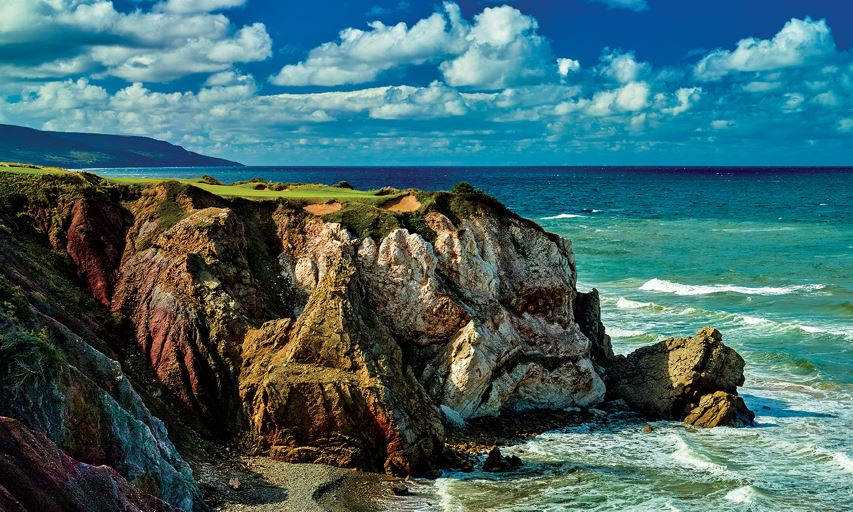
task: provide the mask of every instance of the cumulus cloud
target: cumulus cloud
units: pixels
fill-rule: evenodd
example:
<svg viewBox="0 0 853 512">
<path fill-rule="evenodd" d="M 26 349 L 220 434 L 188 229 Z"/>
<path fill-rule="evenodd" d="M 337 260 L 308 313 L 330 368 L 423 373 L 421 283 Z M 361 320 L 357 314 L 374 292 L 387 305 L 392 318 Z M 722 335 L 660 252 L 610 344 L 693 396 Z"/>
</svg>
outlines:
<svg viewBox="0 0 853 512">
<path fill-rule="evenodd" d="M 638 12 L 650 9 L 646 0 L 589 0 L 592 2 L 604 4 L 611 8 L 620 8 L 632 10 Z"/>
<path fill-rule="evenodd" d="M 380 106 L 370 109 L 369 116 L 376 119 L 429 119 L 453 116 L 460 116 L 466 114 L 468 110 L 465 100 L 459 92 L 434 81 L 428 88 L 401 87 L 391 87 L 385 93 L 384 101 Z"/>
<path fill-rule="evenodd" d="M 643 77 L 648 73 L 650 66 L 646 63 L 642 63 L 637 61 L 633 53 L 614 52 L 605 54 L 602 58 L 602 64 L 600 68 L 602 74 L 622 84 L 626 84 L 637 80 Z"/>
<path fill-rule="evenodd" d="M 732 72 L 753 72 L 773 70 L 804 65 L 815 59 L 819 59 L 835 52 L 836 47 L 829 28 L 825 20 L 814 21 L 808 17 L 803 20 L 794 18 L 787 22 L 781 30 L 771 39 L 746 38 L 739 41 L 735 49 L 730 51 L 718 49 L 704 56 L 696 65 L 694 71 L 697 78 L 704 80 L 717 80 Z"/>
<path fill-rule="evenodd" d="M 445 3 L 443 12 L 434 14 L 417 22 L 410 28 L 402 22 L 390 26 L 378 21 L 370 22 L 370 31 L 348 28 L 339 33 L 340 42 L 328 42 L 312 50 L 305 61 L 285 66 L 271 80 L 273 84 L 294 86 L 315 85 L 328 86 L 369 82 L 375 80 L 381 72 L 405 64 L 419 64 L 453 52 L 460 44 L 460 35 L 463 29 L 459 8 L 455 4 Z"/>
<path fill-rule="evenodd" d="M 558 72 L 561 77 L 567 77 L 571 73 L 580 70 L 580 62 L 577 60 L 566 58 L 558 58 L 557 60 Z"/>
<path fill-rule="evenodd" d="M 441 63 L 440 68 L 448 84 L 456 86 L 466 86 L 489 89 L 497 89 L 522 83 L 527 83 L 541 79 L 551 71 L 548 63 L 553 62 L 550 48 L 546 40 L 536 33 L 538 24 L 534 18 L 523 14 L 515 8 L 506 5 L 487 9 L 474 17 L 474 23 L 466 37 L 467 46 L 464 52 L 455 58 Z"/>
<path fill-rule="evenodd" d="M 118 12 L 109 0 L 55 0 L 50 2 L 26 0 L 6 0 L 0 7 L 0 69 L 7 76 L 23 78 L 44 78 L 87 74 L 91 76 L 115 76 L 130 81 L 141 80 L 155 82 L 167 81 L 194 73 L 209 73 L 227 70 L 236 63 L 257 62 L 271 56 L 272 42 L 262 22 L 239 28 L 233 27 L 225 16 L 207 11 L 246 3 L 233 0 L 173 0 L 155 5 L 151 11 L 138 10 L 128 13 Z"/>
<path fill-rule="evenodd" d="M 804 21 L 810 28 L 784 26 L 772 39 L 738 43 L 733 51 L 716 50 L 703 58 L 706 74 L 696 73 L 693 64 L 655 67 L 628 51 L 607 49 L 591 63 L 554 57 L 534 18 L 510 6 L 490 7 L 467 20 L 452 2 L 412 25 L 373 23 L 365 30 L 345 29 L 338 40 L 314 48 L 302 62 L 285 67 L 273 80 L 288 85 L 348 85 L 325 92 L 264 93 L 243 62 L 267 58 L 273 45 L 263 25 L 235 26 L 221 9 L 240 2 L 215 1 L 205 2 L 142 2 L 144 9 L 121 14 L 106 0 L 52 0 L 48 2 L 9 0 L 0 6 L 0 120 L 49 129 L 150 135 L 183 144 L 191 149 L 253 163 L 313 163 L 511 163 L 523 158 L 528 163 L 584 162 L 607 163 L 606 155 L 659 148 L 663 154 L 695 147 L 698 160 L 714 154 L 758 156 L 772 147 L 774 156 L 800 150 L 839 155 L 853 133 L 853 63 L 848 52 L 839 52 L 820 35 L 822 22 Z M 436 75 L 428 85 L 407 81 L 406 65 L 430 65 Z M 180 86 L 150 86 L 145 83 L 175 78 L 192 73 L 203 75 Z M 29 49 L 13 60 L 10 48 Z M 107 77 L 120 77 L 130 83 L 123 84 Z M 801 134 L 809 132 L 808 150 Z"/>
<path fill-rule="evenodd" d="M 441 11 L 419 21 L 411 27 L 402 22 L 391 26 L 378 21 L 370 22 L 370 31 L 350 28 L 341 31 L 338 42 L 328 42 L 312 50 L 304 61 L 284 66 L 270 81 L 275 84 L 286 86 L 302 86 L 311 85 L 330 86 L 373 82 L 384 72 L 397 67 L 436 62 L 447 84 L 454 86 L 493 89 L 534 81 L 553 71 L 553 58 L 547 41 L 536 33 L 538 26 L 536 20 L 509 6 L 489 7 L 475 17 L 471 24 L 462 18 L 459 7 L 455 3 L 445 2 Z"/>
<path fill-rule="evenodd" d="M 168 0 L 157 5 L 156 8 L 161 11 L 177 13 L 203 13 L 219 10 L 228 9 L 245 5 L 247 0 Z"/>
</svg>

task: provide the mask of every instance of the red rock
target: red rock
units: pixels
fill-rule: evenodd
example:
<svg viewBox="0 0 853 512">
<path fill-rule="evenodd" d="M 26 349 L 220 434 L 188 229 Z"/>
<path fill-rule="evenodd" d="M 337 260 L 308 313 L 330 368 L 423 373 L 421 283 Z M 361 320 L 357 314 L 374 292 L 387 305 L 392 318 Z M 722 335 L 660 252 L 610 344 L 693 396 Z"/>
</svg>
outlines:
<svg viewBox="0 0 853 512">
<path fill-rule="evenodd" d="M 165 512 L 175 510 L 160 499 L 141 492 L 131 485 L 115 470 L 106 466 L 93 466 L 74 459 L 62 451 L 44 435 L 32 431 L 16 420 L 0 416 L 0 506 L 4 511 L 75 512 Z"/>
</svg>

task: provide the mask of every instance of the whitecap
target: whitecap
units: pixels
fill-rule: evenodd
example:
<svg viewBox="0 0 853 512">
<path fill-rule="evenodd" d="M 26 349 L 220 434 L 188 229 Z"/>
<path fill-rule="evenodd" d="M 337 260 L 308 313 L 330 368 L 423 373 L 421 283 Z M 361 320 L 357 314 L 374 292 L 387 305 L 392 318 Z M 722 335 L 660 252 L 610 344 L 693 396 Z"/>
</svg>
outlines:
<svg viewBox="0 0 853 512">
<path fill-rule="evenodd" d="M 652 308 L 656 306 L 654 303 L 648 302 L 643 302 L 630 300 L 623 297 L 619 297 L 616 304 L 617 308 L 622 309 L 637 309 Z"/>
<path fill-rule="evenodd" d="M 846 471 L 853 474 L 853 461 L 850 457 L 843 453 L 839 452 L 833 452 L 832 457 L 833 461 Z"/>
<path fill-rule="evenodd" d="M 617 327 L 609 327 L 609 325 L 606 329 L 606 333 L 612 337 L 621 338 L 633 337 L 645 335 L 646 333 L 645 331 L 641 330 L 621 329 Z"/>
<path fill-rule="evenodd" d="M 804 325 L 797 325 L 798 328 L 805 332 L 810 333 L 822 333 L 827 331 L 825 330 L 820 328 Z"/>
<path fill-rule="evenodd" d="M 551 220 L 564 219 L 577 218 L 581 218 L 585 217 L 584 215 L 563 213 L 553 216 L 540 217 L 540 220 Z"/>
<path fill-rule="evenodd" d="M 790 294 L 797 292 L 806 292 L 818 290 L 825 288 L 823 284 L 793 285 L 782 287 L 748 287 L 724 284 L 706 285 L 689 285 L 655 278 L 645 282 L 639 290 L 667 293 L 684 296 L 705 295 L 728 292 L 749 295 L 765 295 L 769 296 Z"/>
<path fill-rule="evenodd" d="M 754 488 L 750 485 L 739 487 L 727 493 L 724 497 L 725 499 L 735 503 L 744 504 L 748 504 L 753 503 L 756 493 Z"/>
<path fill-rule="evenodd" d="M 727 473 L 727 470 L 722 466 L 707 460 L 692 450 L 680 436 L 673 434 L 669 436 L 673 441 L 676 448 L 671 454 L 672 458 L 683 465 L 715 474 L 720 475 Z"/>
<path fill-rule="evenodd" d="M 767 319 L 759 317 L 755 317 L 744 315 L 742 318 L 743 322 L 748 325 L 759 325 L 771 323 L 771 321 Z"/>
</svg>

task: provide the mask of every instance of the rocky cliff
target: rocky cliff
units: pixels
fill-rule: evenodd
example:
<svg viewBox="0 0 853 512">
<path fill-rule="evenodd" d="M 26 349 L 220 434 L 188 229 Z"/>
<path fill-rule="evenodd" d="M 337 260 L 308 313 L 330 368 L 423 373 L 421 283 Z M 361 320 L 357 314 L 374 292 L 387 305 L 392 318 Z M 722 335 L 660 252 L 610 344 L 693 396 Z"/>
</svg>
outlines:
<svg viewBox="0 0 853 512">
<path fill-rule="evenodd" d="M 489 196 L 468 187 L 437 193 L 383 191 L 362 201 L 334 202 L 317 209 L 296 198 L 259 201 L 223 197 L 180 182 L 125 187 L 88 174 L 25 175 L 0 173 L 0 415 L 20 419 L 6 428 L 15 439 L 43 434 L 75 463 L 111 466 L 117 473 L 93 478 L 114 478 L 112 502 L 138 503 L 140 499 L 124 485 L 162 499 L 163 506 L 197 511 L 205 508 L 188 466 L 170 440 L 160 416 L 173 428 L 217 443 L 238 441 L 242 450 L 293 462 L 321 462 L 400 475 L 426 474 L 457 459 L 445 446 L 445 428 L 459 428 L 466 420 L 528 410 L 594 406 L 605 398 L 604 374 L 618 372 L 598 310 L 598 293 L 578 294 L 572 244 L 513 214 Z M 0 468 L 0 493 L 11 477 Z"/>
</svg>

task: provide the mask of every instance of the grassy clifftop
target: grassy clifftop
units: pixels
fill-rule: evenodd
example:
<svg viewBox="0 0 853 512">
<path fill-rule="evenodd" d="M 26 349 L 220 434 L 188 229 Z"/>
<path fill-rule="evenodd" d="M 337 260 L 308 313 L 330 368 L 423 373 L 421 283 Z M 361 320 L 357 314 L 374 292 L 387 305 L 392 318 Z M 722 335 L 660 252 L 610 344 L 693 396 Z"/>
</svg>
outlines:
<svg viewBox="0 0 853 512">
<path fill-rule="evenodd" d="M 188 179 L 136 178 L 105 178 L 90 173 L 26 164 L 0 163 L 0 204 L 14 211 L 33 203 L 49 206 L 66 203 L 84 195 L 96 195 L 115 202 L 131 201 L 147 188 L 162 186 L 166 189 L 166 201 L 159 210 L 170 218 L 167 224 L 173 224 L 185 215 L 184 208 L 179 205 L 178 197 L 193 190 L 205 192 L 226 200 L 281 201 L 328 221 L 340 223 L 360 238 L 368 237 L 381 238 L 396 228 L 405 228 L 433 242 L 435 235 L 423 218 L 431 211 L 441 212 L 454 222 L 480 211 L 507 217 L 519 218 L 494 198 L 466 184 L 458 185 L 450 192 L 430 192 L 408 189 L 355 190 L 345 183 L 336 185 L 277 183 L 256 179 L 228 184 L 223 184 L 208 176 Z"/>
</svg>

